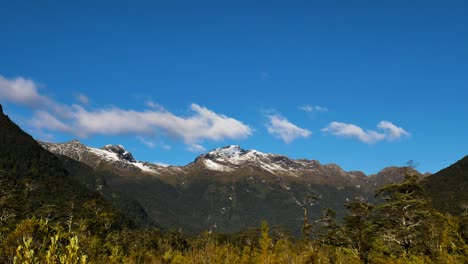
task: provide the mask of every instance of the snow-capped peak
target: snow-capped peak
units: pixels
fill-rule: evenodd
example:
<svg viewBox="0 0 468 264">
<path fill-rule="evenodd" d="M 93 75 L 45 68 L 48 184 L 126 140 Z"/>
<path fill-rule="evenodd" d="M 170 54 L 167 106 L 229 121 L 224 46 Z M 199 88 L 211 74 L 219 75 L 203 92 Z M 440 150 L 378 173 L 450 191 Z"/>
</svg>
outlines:
<svg viewBox="0 0 468 264">
<path fill-rule="evenodd" d="M 283 169 L 284 164 L 276 164 L 282 161 L 277 159 L 282 156 L 271 154 L 267 154 L 254 150 L 245 150 L 236 145 L 230 145 L 225 147 L 215 149 L 202 156 L 204 165 L 210 170 L 223 171 L 233 171 L 234 169 L 248 164 L 259 167 L 270 172 L 277 171 L 287 171 L 284 167 Z"/>
<path fill-rule="evenodd" d="M 214 149 L 196 159 L 202 161 L 205 167 L 211 170 L 228 172 L 226 171 L 233 171 L 239 168 L 246 166 L 259 168 L 274 174 L 280 173 L 298 177 L 303 172 L 317 166 L 315 161 L 303 160 L 293 160 L 285 156 L 274 154 L 261 152 L 253 149 L 249 150 L 245 150 L 236 145 L 230 145 L 225 147 Z"/>
<path fill-rule="evenodd" d="M 132 163 L 135 163 L 136 161 L 133 157 L 131 153 L 127 151 L 123 145 L 116 145 L 108 144 L 101 148 L 104 150 L 115 153 L 118 157 L 128 161 Z"/>
<path fill-rule="evenodd" d="M 79 145 L 83 144 L 77 139 L 74 139 L 68 142 L 70 144 L 81 144 Z"/>
<path fill-rule="evenodd" d="M 235 165 L 240 165 L 244 163 L 249 161 L 253 161 L 270 156 L 271 154 L 266 154 L 253 149 L 249 150 L 242 149 L 239 145 L 230 145 L 224 147 L 215 149 L 201 156 L 205 159 L 208 159 L 217 162 L 229 163 Z"/>
<path fill-rule="evenodd" d="M 225 158 L 238 157 L 246 153 L 247 151 L 241 148 L 240 146 L 236 145 L 230 145 L 220 148 L 218 148 L 207 153 L 209 155 L 215 156 L 219 158 Z"/>
<path fill-rule="evenodd" d="M 120 144 L 118 145 L 108 144 L 103 147 L 102 148 L 102 149 L 109 150 L 115 152 L 126 152 L 126 150 L 124 146 Z"/>
</svg>

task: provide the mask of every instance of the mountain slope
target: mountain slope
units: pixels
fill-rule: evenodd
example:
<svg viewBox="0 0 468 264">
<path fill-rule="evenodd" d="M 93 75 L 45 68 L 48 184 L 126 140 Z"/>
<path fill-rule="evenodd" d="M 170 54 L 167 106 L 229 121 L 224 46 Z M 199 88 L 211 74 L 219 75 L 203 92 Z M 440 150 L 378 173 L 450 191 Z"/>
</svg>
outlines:
<svg viewBox="0 0 468 264">
<path fill-rule="evenodd" d="M 131 219 L 136 225 L 141 227 L 148 226 L 158 226 L 148 216 L 143 207 L 136 201 L 122 193 L 112 190 L 107 184 L 105 179 L 108 172 L 104 172 L 95 170 L 84 163 L 75 160 L 63 155 L 57 155 L 57 156 L 68 173 L 69 176 L 83 185 L 89 190 L 96 191 L 105 198 L 105 200 L 122 213 L 129 219 Z"/>
<path fill-rule="evenodd" d="M 383 169 L 377 173 L 369 176 L 365 179 L 367 186 L 366 186 L 368 190 L 374 192 L 386 185 L 403 181 L 405 177 L 405 174 L 410 173 L 410 174 L 417 175 L 420 180 L 424 179 L 426 177 L 431 174 L 425 173 L 427 174 L 422 174 L 416 170 L 412 168 L 408 167 L 401 167 L 391 166 Z"/>
<path fill-rule="evenodd" d="M 438 210 L 458 215 L 468 210 L 468 156 L 466 156 L 452 165 L 424 179 L 422 183 L 430 196 L 434 207 Z"/>
<path fill-rule="evenodd" d="M 88 213 L 83 204 L 92 203 L 101 205 L 103 210 L 115 215 L 119 214 L 105 203 L 102 197 L 96 192 L 91 191 L 74 179 L 70 177 L 60 161 L 56 156 L 42 148 L 33 138 L 23 131 L 4 114 L 0 105 L 0 217 L 0 224 L 12 224 L 19 220 L 32 216 L 48 218 L 50 221 L 63 222 L 72 214 L 76 217 L 83 216 Z"/>
</svg>

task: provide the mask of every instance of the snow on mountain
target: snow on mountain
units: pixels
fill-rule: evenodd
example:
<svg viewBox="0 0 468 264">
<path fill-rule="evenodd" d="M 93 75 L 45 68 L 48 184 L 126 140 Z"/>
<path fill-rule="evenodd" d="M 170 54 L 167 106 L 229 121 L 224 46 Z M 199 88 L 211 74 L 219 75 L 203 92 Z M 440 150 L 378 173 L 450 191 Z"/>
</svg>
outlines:
<svg viewBox="0 0 468 264">
<path fill-rule="evenodd" d="M 88 147 L 82 144 L 77 139 L 69 142 L 56 144 L 40 142 L 45 148 L 54 153 L 64 155 L 74 159 L 85 163 L 94 168 L 102 167 L 106 168 L 110 165 L 117 170 L 117 173 L 130 173 L 136 169 L 143 173 L 165 178 L 170 181 L 174 181 L 183 175 L 190 175 L 193 168 L 200 168 L 213 171 L 227 173 L 233 173 L 241 169 L 246 169 L 251 170 L 255 173 L 266 173 L 278 177 L 288 176 L 318 183 L 322 183 L 332 182 L 337 185 L 344 186 L 346 185 L 367 184 L 367 177 L 363 178 L 347 172 L 335 164 L 330 164 L 322 165 L 318 161 L 302 159 L 295 160 L 281 155 L 261 152 L 253 149 L 247 151 L 236 145 L 230 145 L 225 147 L 214 149 L 196 158 L 194 162 L 185 166 L 161 166 L 157 164 L 149 163 L 135 160 L 130 152 L 127 151 L 123 145 L 107 145 L 101 148 Z"/>
<path fill-rule="evenodd" d="M 286 172 L 289 171 L 285 168 L 284 168 L 277 164 L 270 164 L 265 163 L 261 164 L 262 167 L 263 168 L 268 171 L 272 173 L 274 173 L 280 171 Z"/>
<path fill-rule="evenodd" d="M 83 161 L 89 165 L 94 167 L 99 165 L 101 161 L 104 161 L 115 165 L 118 167 L 126 167 L 130 166 L 139 169 L 144 172 L 154 174 L 158 174 L 158 172 L 155 168 L 160 167 L 156 165 L 150 167 L 148 163 L 140 162 L 134 159 L 132 154 L 126 150 L 123 145 L 116 145 L 108 144 L 101 148 L 96 148 L 85 146 L 75 139 L 71 141 L 63 143 L 48 143 L 39 141 L 40 144 L 46 149 L 54 153 L 67 156 L 79 161 Z"/>
<path fill-rule="evenodd" d="M 232 171 L 235 169 L 228 166 L 222 165 L 211 160 L 207 159 L 203 161 L 206 167 L 211 170 L 217 171 L 221 171 L 226 172 Z"/>
<path fill-rule="evenodd" d="M 124 159 L 132 163 L 138 162 L 133 158 L 133 157 L 131 153 L 127 151 L 123 145 L 113 145 L 109 144 L 105 146 L 101 149 L 111 152 L 116 153 L 119 158 Z"/>
<path fill-rule="evenodd" d="M 68 142 L 56 144 L 54 143 L 50 143 L 39 141 L 37 142 L 49 151 L 53 153 L 67 156 L 76 160 L 82 160 L 87 152 L 88 152 L 88 147 L 82 144 L 77 140 L 76 139 Z"/>
<path fill-rule="evenodd" d="M 218 148 L 211 151 L 206 154 L 202 155 L 205 158 L 218 161 L 232 164 L 236 165 L 240 165 L 246 162 L 260 160 L 258 159 L 270 155 L 274 154 L 265 154 L 260 152 L 256 150 L 245 150 L 236 145 L 231 145 L 222 148 Z"/>
<path fill-rule="evenodd" d="M 151 173 L 155 174 L 159 174 L 158 171 L 146 165 L 144 164 L 146 163 L 138 162 L 134 162 L 136 163 L 132 163 L 132 165 L 137 167 L 142 170 L 142 171 Z"/>
<path fill-rule="evenodd" d="M 237 145 L 231 145 L 222 148 L 218 148 L 209 152 L 208 154 L 215 155 L 226 158 L 235 158 L 241 156 L 243 153 L 244 155 L 246 151 L 241 148 Z"/>
<path fill-rule="evenodd" d="M 284 156 L 272 154 L 263 153 L 254 149 L 250 150 L 245 150 L 236 145 L 231 145 L 224 147 L 215 149 L 205 154 L 200 156 L 203 160 L 204 165 L 210 170 L 221 171 L 232 171 L 240 167 L 249 165 L 259 167 L 266 171 L 274 174 L 279 172 L 283 173 L 287 173 L 293 176 L 297 176 L 294 172 L 296 168 L 300 167 L 303 168 L 303 162 L 295 162 Z M 292 167 L 291 164 L 297 165 Z"/>
<path fill-rule="evenodd" d="M 114 162 L 119 161 L 121 160 L 117 154 L 117 153 L 102 149 L 87 147 L 88 150 L 92 153 L 102 158 L 107 161 Z"/>
</svg>

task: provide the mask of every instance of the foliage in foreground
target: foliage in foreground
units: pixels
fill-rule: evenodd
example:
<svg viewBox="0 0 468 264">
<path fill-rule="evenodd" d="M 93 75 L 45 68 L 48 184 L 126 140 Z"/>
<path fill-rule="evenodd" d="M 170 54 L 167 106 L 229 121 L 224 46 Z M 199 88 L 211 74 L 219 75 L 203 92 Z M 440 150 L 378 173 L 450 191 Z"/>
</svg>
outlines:
<svg viewBox="0 0 468 264">
<path fill-rule="evenodd" d="M 0 231 L 0 262 L 5 263 L 266 263 L 438 263 L 468 263 L 468 252 L 466 232 L 468 215 L 464 215 L 460 218 L 444 215 L 433 209 L 415 177 L 408 175 L 402 183 L 387 185 L 376 194 L 384 202 L 374 205 L 359 200 L 346 205 L 349 213 L 343 222 L 336 221 L 334 211 L 325 208 L 322 216 L 314 221 L 304 220 L 304 225 L 307 229 L 306 236 L 297 241 L 279 228 L 270 229 L 264 222 L 261 228 L 228 235 L 224 234 L 204 233 L 194 238 L 187 238 L 179 231 L 160 232 L 156 229 L 113 229 L 109 219 L 98 215 L 93 218 L 70 221 L 63 225 L 59 223 L 52 224 L 42 219 L 27 219 L 13 225 L 2 223 Z"/>
</svg>

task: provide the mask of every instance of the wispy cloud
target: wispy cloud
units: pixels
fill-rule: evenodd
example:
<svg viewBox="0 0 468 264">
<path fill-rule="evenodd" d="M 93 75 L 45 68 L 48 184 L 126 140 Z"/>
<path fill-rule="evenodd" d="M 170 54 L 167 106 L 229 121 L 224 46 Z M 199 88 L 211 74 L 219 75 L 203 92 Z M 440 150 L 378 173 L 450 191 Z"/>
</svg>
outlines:
<svg viewBox="0 0 468 264">
<path fill-rule="evenodd" d="M 32 126 L 36 128 L 37 129 L 45 129 L 64 132 L 71 133 L 73 132 L 73 128 L 60 120 L 53 115 L 46 111 L 44 111 L 40 110 L 35 112 L 33 117 L 30 122 Z"/>
<path fill-rule="evenodd" d="M 392 141 L 400 138 L 409 136 L 410 133 L 388 121 L 381 121 L 377 126 L 379 131 L 371 130 L 365 130 L 358 126 L 357 125 L 338 122 L 334 122 L 330 123 L 327 127 L 322 129 L 322 132 L 333 135 L 343 137 L 356 138 L 361 141 L 370 144 L 372 144 L 382 140 Z"/>
<path fill-rule="evenodd" d="M 304 106 L 299 106 L 299 109 L 303 111 L 308 113 L 315 112 L 328 112 L 328 108 L 321 106 L 315 105 L 302 105 Z"/>
<path fill-rule="evenodd" d="M 149 107 L 149 108 L 161 110 L 161 111 L 164 110 L 164 107 L 161 105 L 150 100 L 146 100 L 145 102 L 145 106 Z"/>
<path fill-rule="evenodd" d="M 172 146 L 165 144 L 161 146 L 163 147 L 162 148 L 166 150 L 171 150 L 172 148 Z"/>
<path fill-rule="evenodd" d="M 89 99 L 86 95 L 82 94 L 78 94 L 77 96 L 76 94 L 76 98 L 81 104 L 85 105 L 89 104 Z"/>
<path fill-rule="evenodd" d="M 190 144 L 187 148 L 189 151 L 197 153 L 206 151 L 206 148 L 201 145 L 197 144 Z"/>
<path fill-rule="evenodd" d="M 89 109 L 81 105 L 67 105 L 56 102 L 48 97 L 40 94 L 35 83 L 31 80 L 22 78 L 8 79 L 0 75 L 0 98 L 15 103 L 25 105 L 34 109 L 35 113 L 30 122 L 33 127 L 41 130 L 65 132 L 80 137 L 87 137 L 98 134 L 105 135 L 133 135 L 143 137 L 150 135 L 161 134 L 174 138 L 182 139 L 191 149 L 198 151 L 202 149 L 200 143 L 205 140 L 218 141 L 225 139 L 244 139 L 252 135 L 253 131 L 249 126 L 238 120 L 215 112 L 205 107 L 195 104 L 190 105 L 191 114 L 187 116 L 178 116 L 153 103 L 146 106 L 154 106 L 155 109 L 140 111 L 129 109 L 122 109 L 117 107 Z"/>
<path fill-rule="evenodd" d="M 151 148 L 151 149 L 156 147 L 156 144 L 150 140 L 143 138 L 145 137 L 139 136 L 137 137 L 138 141 L 139 141 L 143 144 L 149 148 Z"/>
<path fill-rule="evenodd" d="M 269 121 L 267 125 L 267 129 L 269 133 L 281 139 L 286 143 L 290 143 L 296 139 L 301 137 L 305 138 L 310 137 L 311 133 L 308 129 L 301 128 L 294 124 L 290 122 L 285 118 L 279 115 L 268 115 Z"/>
</svg>

